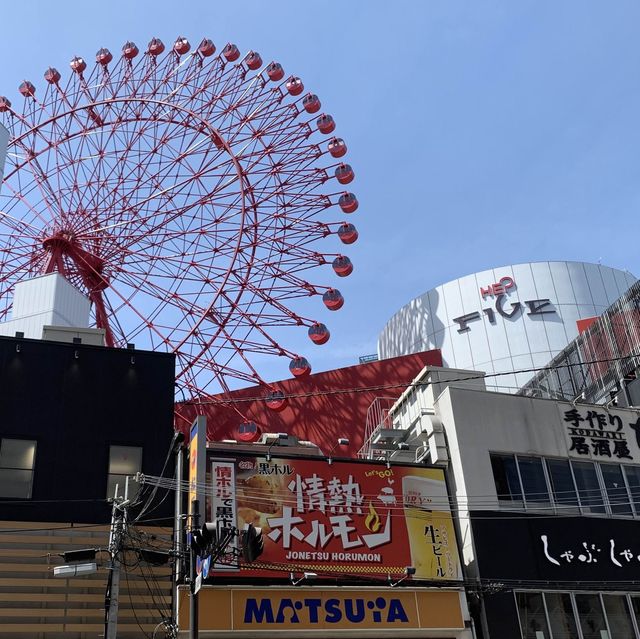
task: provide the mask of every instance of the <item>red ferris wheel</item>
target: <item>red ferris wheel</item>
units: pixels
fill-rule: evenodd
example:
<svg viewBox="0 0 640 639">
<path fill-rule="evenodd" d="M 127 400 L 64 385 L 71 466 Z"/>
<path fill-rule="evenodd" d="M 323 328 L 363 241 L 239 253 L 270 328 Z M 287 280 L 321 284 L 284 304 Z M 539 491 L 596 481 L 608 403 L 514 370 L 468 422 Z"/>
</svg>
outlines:
<svg viewBox="0 0 640 639">
<path fill-rule="evenodd" d="M 140 347 L 174 352 L 177 357 L 176 384 L 192 397 L 227 390 L 233 380 L 262 383 L 254 359 L 266 355 L 288 357 L 293 375 L 304 375 L 311 370 L 307 359 L 279 344 L 277 326 L 306 327 L 311 343 L 324 344 L 330 337 L 326 326 L 296 312 L 302 298 L 319 294 L 328 309 L 337 310 L 344 302 L 337 288 L 312 282 L 313 270 L 331 263 L 336 276 L 348 276 L 354 267 L 344 254 L 322 252 L 323 241 L 333 248 L 357 239 L 355 226 L 329 211 L 355 212 L 358 199 L 343 187 L 354 179 L 353 169 L 343 161 L 347 148 L 342 138 L 334 137 L 335 121 L 322 111 L 319 97 L 305 91 L 301 78 L 286 75 L 280 63 L 267 63 L 253 50 L 242 56 L 237 46 L 228 43 L 217 55 L 215 44 L 205 38 L 194 51 L 182 36 L 166 51 L 161 40 L 153 38 L 143 54 L 133 42 L 125 43 L 119 58 L 100 48 L 92 68 L 80 57 L 73 58 L 66 78 L 54 68 L 47 69 L 42 92 L 27 80 L 20 85 L 16 105 L 0 96 L 0 120 L 11 132 L 0 200 L 0 321 L 8 320 L 15 284 L 36 275 L 59 272 L 91 299 L 93 325 L 104 330 L 107 346 L 123 346 L 132 342 Z"/>
</svg>

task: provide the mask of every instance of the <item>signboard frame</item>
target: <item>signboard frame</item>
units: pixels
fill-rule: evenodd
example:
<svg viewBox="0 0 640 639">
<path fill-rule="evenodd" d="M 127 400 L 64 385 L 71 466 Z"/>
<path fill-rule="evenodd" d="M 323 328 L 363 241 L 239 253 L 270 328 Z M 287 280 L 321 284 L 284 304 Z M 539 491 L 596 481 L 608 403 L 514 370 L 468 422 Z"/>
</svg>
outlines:
<svg viewBox="0 0 640 639">
<path fill-rule="evenodd" d="M 216 583 L 234 578 L 274 580 L 288 578 L 290 571 L 314 573 L 318 578 L 369 579 L 386 582 L 404 577 L 407 566 L 416 568 L 414 579 L 435 582 L 444 585 L 462 581 L 462 573 L 458 542 L 444 469 L 416 464 L 388 464 L 379 461 L 333 459 L 331 464 L 323 457 L 283 455 L 265 457 L 244 449 L 235 453 L 209 451 L 208 465 L 211 471 L 211 486 L 207 496 L 207 518 L 219 517 L 226 486 L 216 484 L 216 468 L 234 464 L 235 520 L 240 531 L 249 522 L 262 529 L 266 547 L 263 555 L 249 567 L 229 555 L 225 569 L 212 571 Z"/>
</svg>

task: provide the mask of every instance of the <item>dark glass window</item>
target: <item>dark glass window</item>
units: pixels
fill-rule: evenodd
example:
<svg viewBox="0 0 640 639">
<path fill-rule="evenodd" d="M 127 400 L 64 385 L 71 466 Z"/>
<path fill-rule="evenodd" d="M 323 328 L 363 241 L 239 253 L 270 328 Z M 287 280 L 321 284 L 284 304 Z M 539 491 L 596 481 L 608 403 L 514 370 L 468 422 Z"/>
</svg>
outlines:
<svg viewBox="0 0 640 639">
<path fill-rule="evenodd" d="M 636 596 L 632 596 L 631 599 L 632 608 L 633 614 L 636 620 L 637 625 L 640 627 L 640 597 Z"/>
<path fill-rule="evenodd" d="M 607 464 L 603 464 L 600 466 L 611 510 L 613 514 L 626 515 L 633 515 L 630 504 L 626 486 L 622 473 L 621 467 L 617 465 Z"/>
<path fill-rule="evenodd" d="M 115 486 L 118 485 L 120 496 L 124 495 L 126 477 L 134 475 L 142 470 L 142 448 L 134 446 L 115 446 L 110 446 L 109 470 L 107 488 L 107 497 L 114 497 Z M 133 487 L 134 486 L 130 486 L 130 491 Z"/>
<path fill-rule="evenodd" d="M 591 462 L 585 462 L 571 461 L 577 487 L 581 506 L 584 512 L 591 513 L 606 513 L 602 495 L 594 464 Z"/>
<path fill-rule="evenodd" d="M 518 465 L 525 499 L 527 503 L 533 502 L 536 503 L 549 502 L 550 498 L 544 473 L 542 459 L 537 457 L 526 457 L 518 456 Z"/>
<path fill-rule="evenodd" d="M 576 390 L 573 384 L 571 373 L 571 369 L 568 367 L 559 367 L 557 371 L 560 389 L 560 391 L 564 397 L 571 398 L 575 397 L 577 394 Z"/>
<path fill-rule="evenodd" d="M 576 594 L 575 599 L 578 616 L 582 630 L 583 635 L 583 639 L 602 639 L 608 636 L 607 628 L 604 617 L 599 595 L 597 594 Z M 629 638 L 634 635 L 628 635 Z"/>
<path fill-rule="evenodd" d="M 30 499 L 32 495 L 32 488 L 35 458 L 36 442 L 31 440 L 3 438 L 0 442 L 0 497 Z"/>
<path fill-rule="evenodd" d="M 576 490 L 570 466 L 568 460 L 549 459 L 546 461 L 552 488 L 555 503 L 561 506 L 577 506 L 578 502 Z"/>
<path fill-rule="evenodd" d="M 582 365 L 582 361 L 575 349 L 571 349 L 567 354 L 566 360 L 569 366 L 568 367 L 576 390 L 574 397 L 579 394 L 581 390 L 585 388 L 587 383 L 585 375 L 585 369 Z"/>
<path fill-rule="evenodd" d="M 522 635 L 522 639 L 548 639 L 550 636 L 544 609 L 543 597 L 541 593 L 523 592 L 517 592 L 516 597 Z"/>
<path fill-rule="evenodd" d="M 612 639 L 631 638 L 635 636 L 629 608 L 627 600 L 624 595 L 608 595 L 604 594 L 603 600 L 609 627 Z"/>
<path fill-rule="evenodd" d="M 634 466 L 625 466 L 624 470 L 629 487 L 631 499 L 635 509 L 636 515 L 640 516 L 640 467 Z"/>
<path fill-rule="evenodd" d="M 567 593 L 545 593 L 544 597 L 553 639 L 577 639 L 578 633 L 570 595 Z"/>
<path fill-rule="evenodd" d="M 490 454 L 491 462 L 496 489 L 499 500 L 510 501 L 522 501 L 522 494 L 516 465 L 514 456 L 506 455 Z"/>
</svg>

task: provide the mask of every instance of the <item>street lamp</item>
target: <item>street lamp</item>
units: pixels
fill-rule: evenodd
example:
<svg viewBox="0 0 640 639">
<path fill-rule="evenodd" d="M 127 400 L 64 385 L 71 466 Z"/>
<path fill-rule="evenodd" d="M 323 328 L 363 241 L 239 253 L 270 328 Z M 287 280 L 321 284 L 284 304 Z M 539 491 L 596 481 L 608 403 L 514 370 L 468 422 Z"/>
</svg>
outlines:
<svg viewBox="0 0 640 639">
<path fill-rule="evenodd" d="M 290 579 L 293 586 L 298 586 L 301 582 L 305 581 L 314 581 L 317 577 L 317 573 L 313 572 L 304 572 L 301 577 L 296 577 L 294 572 L 290 572 Z"/>
<path fill-rule="evenodd" d="M 56 566 L 53 570 L 54 577 L 59 577 L 66 578 L 85 575 L 92 574 L 97 572 L 97 564 L 94 562 L 90 563 Z"/>
<path fill-rule="evenodd" d="M 269 446 L 266 453 L 266 461 L 269 462 L 271 461 L 271 448 L 282 440 L 286 440 L 288 438 L 288 434 L 286 433 L 277 433 L 275 438 Z"/>
<path fill-rule="evenodd" d="M 330 466 L 333 463 L 332 454 L 338 446 L 348 446 L 351 441 L 347 438 L 342 437 L 338 438 L 336 442 L 332 448 L 329 452 L 327 456 L 327 460 Z"/>
<path fill-rule="evenodd" d="M 94 548 L 89 548 L 59 553 L 67 564 L 59 566 L 55 566 L 53 570 L 54 577 L 60 577 L 64 578 L 92 574 L 97 572 L 97 565 L 95 559 L 98 549 Z"/>
<path fill-rule="evenodd" d="M 395 587 L 397 586 L 406 579 L 412 576 L 416 573 L 416 568 L 412 566 L 408 566 L 405 568 L 404 575 L 400 579 L 394 582 L 392 579 L 391 575 L 388 575 L 388 585 L 391 587 Z"/>
</svg>

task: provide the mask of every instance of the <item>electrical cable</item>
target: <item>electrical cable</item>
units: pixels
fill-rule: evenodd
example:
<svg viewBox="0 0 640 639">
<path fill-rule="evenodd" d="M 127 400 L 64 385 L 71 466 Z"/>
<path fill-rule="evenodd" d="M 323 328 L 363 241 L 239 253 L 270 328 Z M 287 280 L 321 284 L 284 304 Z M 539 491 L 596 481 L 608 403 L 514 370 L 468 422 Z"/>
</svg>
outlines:
<svg viewBox="0 0 640 639">
<path fill-rule="evenodd" d="M 495 494 L 436 497 L 429 504 L 429 510 L 447 513 L 462 519 L 471 518 L 460 514 L 473 510 L 489 510 L 512 511 L 527 513 L 534 512 L 531 518 L 550 517 L 574 518 L 583 516 L 578 509 L 614 508 L 629 507 L 630 513 L 626 519 L 632 520 L 631 511 L 640 507 L 640 493 L 638 489 L 627 492 L 625 487 L 619 497 L 607 491 L 607 500 L 600 488 L 581 490 L 577 494 L 583 501 L 582 505 L 577 504 L 563 504 L 558 501 L 552 503 L 550 493 L 540 493 L 547 499 L 537 501 L 527 496 L 535 504 L 527 505 L 527 509 L 516 506 L 511 509 L 506 506 L 509 502 L 498 500 Z M 379 495 L 371 493 L 358 493 L 345 503 L 331 503 L 330 497 L 324 500 L 305 498 L 302 502 L 294 492 L 270 491 L 251 488 L 251 492 L 244 492 L 236 496 L 255 506 L 255 511 L 269 514 L 275 502 L 279 507 L 288 506 L 297 511 L 328 511 L 335 514 L 344 513 L 366 514 L 367 503 L 379 498 Z M 404 504 L 381 504 L 376 503 L 378 511 L 388 513 L 393 517 L 410 518 L 425 518 L 421 515 L 409 514 L 420 510 Z M 554 491 L 553 495 L 559 500 L 564 496 L 576 496 L 576 491 Z M 521 519 L 523 515 L 503 516 L 502 519 Z M 153 479 L 145 477 L 145 481 Z M 278 513 L 270 513 L 275 517 Z M 519 500 L 513 500 L 517 505 Z M 200 487 L 205 488 L 204 482 Z"/>
<path fill-rule="evenodd" d="M 332 389 L 295 393 L 284 393 L 283 397 L 287 399 L 294 399 L 333 395 L 338 395 L 365 392 L 372 392 L 390 389 L 406 389 L 422 387 L 427 387 L 434 384 L 449 384 L 464 381 L 469 381 L 500 377 L 509 375 L 534 373 L 622 361 L 640 357 L 640 353 L 633 353 L 629 355 L 562 364 L 558 364 L 551 366 L 536 367 L 489 373 L 479 373 L 457 378 L 443 380 L 438 382 L 424 381 L 413 381 L 399 383 L 337 389 Z M 240 397 L 242 398 L 233 397 L 217 398 L 211 397 L 207 399 L 199 398 L 176 403 L 176 406 L 231 405 L 252 402 L 264 403 L 265 396 Z"/>
<path fill-rule="evenodd" d="M 140 559 L 140 555 L 139 551 L 144 548 L 161 549 L 160 545 L 150 546 L 149 541 L 146 534 L 142 531 L 137 530 L 134 525 L 127 529 L 128 540 L 134 544 L 131 550 L 136 551 L 139 558 L 135 567 L 140 569 L 140 574 L 145 582 L 148 591 L 152 597 L 155 607 L 159 614 L 166 618 L 165 612 L 171 608 L 166 600 L 156 577 L 152 570 L 149 570 L 149 576 L 145 575 L 145 564 Z M 170 548 L 170 542 L 167 542 L 163 549 Z M 157 604 L 156 597 L 161 600 L 161 605 Z M 149 579 L 154 583 L 154 589 L 149 583 Z M 151 541 L 160 541 L 156 539 Z"/>
<path fill-rule="evenodd" d="M 148 633 L 144 629 L 140 621 L 133 601 L 132 592 L 129 581 L 129 576 L 127 571 L 123 571 L 125 572 L 125 579 L 127 583 L 127 593 L 129 598 L 130 606 L 134 616 L 136 623 L 143 634 L 147 639 L 152 639 Z"/>
<path fill-rule="evenodd" d="M 72 523 L 64 526 L 50 526 L 39 528 L 24 528 L 6 529 L 0 528 L 0 534 L 6 533 L 7 534 L 21 533 L 38 532 L 53 532 L 61 530 L 77 530 L 101 528 L 105 528 L 107 533 L 109 527 L 109 523 L 89 524 L 76 524 Z M 151 524 L 155 522 L 170 521 L 174 518 L 170 516 L 168 517 L 146 519 L 135 523 L 138 524 Z M 167 531 L 171 531 L 174 529 L 168 527 L 164 527 Z M 158 527 L 162 529 L 163 527 Z"/>
<path fill-rule="evenodd" d="M 173 436 L 159 476 L 163 477 L 179 439 L 184 437 L 180 432 L 176 431 Z M 134 520 L 135 521 L 140 519 L 149 507 L 155 496 L 158 488 L 154 486 L 154 488 Z M 175 475 L 175 469 L 174 471 L 174 477 Z"/>
<path fill-rule="evenodd" d="M 55 499 L 43 500 L 21 499 L 14 499 L 0 500 L 0 505 L 11 505 L 34 504 L 79 503 L 109 503 L 108 499 L 95 498 L 97 499 Z"/>
</svg>

